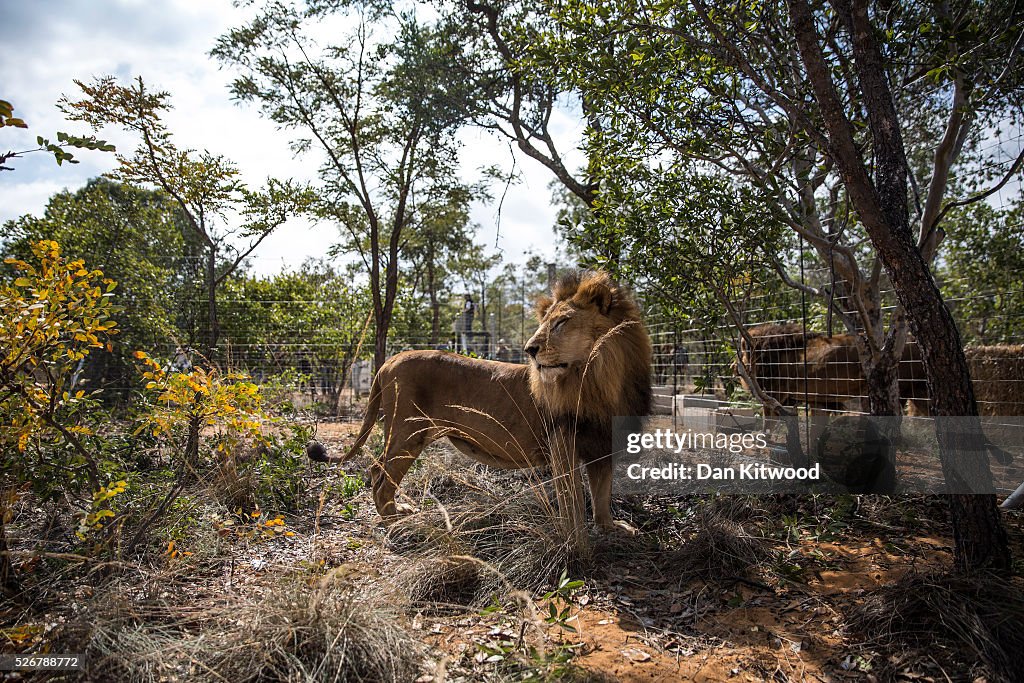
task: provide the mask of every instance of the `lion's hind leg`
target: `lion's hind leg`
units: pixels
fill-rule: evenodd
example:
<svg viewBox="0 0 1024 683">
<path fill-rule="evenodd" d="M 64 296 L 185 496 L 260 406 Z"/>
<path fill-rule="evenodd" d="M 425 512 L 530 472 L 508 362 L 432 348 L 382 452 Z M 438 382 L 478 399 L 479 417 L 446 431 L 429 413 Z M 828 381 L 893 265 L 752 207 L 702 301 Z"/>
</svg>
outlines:
<svg viewBox="0 0 1024 683">
<path fill-rule="evenodd" d="M 373 497 L 376 508 L 381 517 L 387 520 L 392 519 L 399 515 L 408 514 L 415 511 L 415 507 L 406 503 L 396 502 L 395 495 L 402 480 L 423 449 L 421 444 L 413 448 L 395 452 L 390 449 L 386 449 L 379 462 L 374 462 L 370 468 L 370 474 Z"/>
<path fill-rule="evenodd" d="M 385 424 L 385 447 L 380 459 L 373 462 L 370 468 L 371 484 L 375 506 L 378 512 L 385 521 L 392 519 L 399 515 L 415 512 L 415 506 L 395 501 L 395 495 L 402 480 L 424 448 L 433 439 L 428 439 L 423 431 L 414 431 L 410 424 Z"/>
</svg>

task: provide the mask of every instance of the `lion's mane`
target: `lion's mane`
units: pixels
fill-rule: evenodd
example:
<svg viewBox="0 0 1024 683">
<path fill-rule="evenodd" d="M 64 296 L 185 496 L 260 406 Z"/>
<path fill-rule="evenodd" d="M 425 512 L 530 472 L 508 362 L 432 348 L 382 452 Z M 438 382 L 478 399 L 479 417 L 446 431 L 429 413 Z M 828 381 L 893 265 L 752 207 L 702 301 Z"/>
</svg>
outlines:
<svg viewBox="0 0 1024 683">
<path fill-rule="evenodd" d="M 647 416 L 650 412 L 652 399 L 651 380 L 652 346 L 637 304 L 631 293 L 603 271 L 574 271 L 564 276 L 553 288 L 553 298 L 545 297 L 538 302 L 538 317 L 542 320 L 554 304 L 567 301 L 575 308 L 596 307 L 601 315 L 592 318 L 596 327 L 593 331 L 596 341 L 581 377 L 575 380 L 553 384 L 542 382 L 535 367 L 531 369 L 530 380 L 531 393 L 543 412 L 555 419 L 571 416 L 583 422 L 595 422 L 608 429 L 614 416 Z"/>
</svg>

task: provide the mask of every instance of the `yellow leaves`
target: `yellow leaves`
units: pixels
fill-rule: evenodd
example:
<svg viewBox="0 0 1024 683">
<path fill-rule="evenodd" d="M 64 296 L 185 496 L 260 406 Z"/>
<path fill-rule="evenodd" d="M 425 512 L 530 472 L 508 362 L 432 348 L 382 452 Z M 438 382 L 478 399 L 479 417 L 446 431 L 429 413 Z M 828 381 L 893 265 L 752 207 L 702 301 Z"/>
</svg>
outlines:
<svg viewBox="0 0 1024 683">
<path fill-rule="evenodd" d="M 217 453 L 228 456 L 241 441 L 262 441 L 262 426 L 272 418 L 262 412 L 260 388 L 251 382 L 247 376 L 231 372 L 222 374 L 215 369 L 194 368 L 189 372 L 164 372 L 156 361 L 141 351 L 134 355 L 145 363 L 142 374 L 145 388 L 155 400 L 154 406 L 144 419 L 152 425 L 159 425 L 162 432 L 172 435 L 176 432 L 180 434 L 191 420 L 197 419 L 204 429 L 213 431 L 218 442 L 212 446 Z"/>
<path fill-rule="evenodd" d="M 87 356 L 93 348 L 112 348 L 108 338 L 117 332 L 110 317 L 114 309 L 110 301 L 89 296 L 102 276 L 100 271 L 89 271 L 82 261 L 69 261 L 61 256 L 60 246 L 54 240 L 43 240 L 32 244 L 33 257 L 27 261 L 9 258 L 4 261 L 18 273 L 14 279 L 0 285 L 0 395 L 7 395 L 7 413 L 20 415 L 16 423 L 0 424 L 3 439 L 17 443 L 19 452 L 24 452 L 36 431 L 48 429 L 46 418 L 52 423 L 55 411 L 67 402 L 81 400 L 85 393 L 77 392 L 73 398 L 63 391 L 76 364 Z M 92 434 L 87 428 L 72 425 L 67 433 Z"/>
<path fill-rule="evenodd" d="M 52 240 L 41 240 L 32 245 L 32 251 L 34 255 L 41 259 L 47 259 L 54 260 L 60 257 L 60 248 L 57 242 Z"/>
<path fill-rule="evenodd" d="M 186 386 L 194 392 L 202 393 L 206 395 L 210 395 L 209 388 L 199 383 L 195 378 L 195 374 L 185 376 Z"/>
<path fill-rule="evenodd" d="M 109 509 L 109 501 L 125 491 L 128 485 L 126 480 L 120 480 L 101 487 L 93 493 L 92 509 L 79 520 L 79 524 L 76 534 L 80 539 L 85 540 L 91 531 L 98 531 L 104 528 L 104 520 L 112 519 L 116 516 L 113 510 Z"/>
<path fill-rule="evenodd" d="M 90 531 L 98 531 L 104 528 L 103 520 L 115 517 L 115 513 L 111 510 L 107 509 L 96 509 L 83 516 L 76 531 L 76 535 L 79 539 L 84 540 L 88 537 Z"/>
<path fill-rule="evenodd" d="M 45 626 L 41 624 L 26 624 L 0 630 L 0 636 L 10 642 L 16 645 L 21 645 L 24 643 L 28 643 L 40 636 L 45 632 Z"/>
<path fill-rule="evenodd" d="M 67 371 L 67 366 L 87 356 L 92 348 L 111 348 L 109 341 L 100 338 L 116 334 L 115 323 L 109 317 L 113 309 L 110 302 L 90 295 L 98 291 L 95 282 L 103 277 L 101 271 L 88 271 L 81 260 L 69 262 L 61 258 L 60 246 L 54 240 L 42 240 L 32 244 L 32 252 L 39 262 L 34 265 L 15 259 L 4 260 L 21 273 L 9 285 L 0 285 L 0 343 L 19 349 L 0 360 L 0 372 L 11 389 L 15 383 L 27 380 L 27 375 L 42 363 L 50 365 L 50 376 L 58 378 Z"/>
<path fill-rule="evenodd" d="M 284 519 L 279 515 L 274 518 L 265 520 L 262 524 L 262 535 L 265 537 L 272 537 L 280 535 L 288 537 L 295 536 L 294 532 L 286 529 Z"/>
<path fill-rule="evenodd" d="M 174 559 L 180 556 L 184 557 L 187 556 L 191 556 L 193 553 L 189 551 L 179 551 L 176 546 L 176 542 L 174 540 L 168 541 L 167 548 L 165 553 L 170 559 Z"/>
<path fill-rule="evenodd" d="M 295 532 L 287 529 L 286 522 L 280 514 L 270 519 L 259 507 L 248 513 L 243 513 L 242 508 L 235 508 L 234 513 L 239 519 L 237 523 L 231 519 L 215 519 L 213 525 L 218 535 L 222 537 L 234 537 L 250 541 L 280 537 L 295 537 Z"/>
<path fill-rule="evenodd" d="M 94 504 L 98 504 L 115 497 L 126 490 L 128 483 L 124 480 L 120 480 L 107 486 L 101 486 L 100 489 L 93 494 L 93 498 Z"/>
</svg>

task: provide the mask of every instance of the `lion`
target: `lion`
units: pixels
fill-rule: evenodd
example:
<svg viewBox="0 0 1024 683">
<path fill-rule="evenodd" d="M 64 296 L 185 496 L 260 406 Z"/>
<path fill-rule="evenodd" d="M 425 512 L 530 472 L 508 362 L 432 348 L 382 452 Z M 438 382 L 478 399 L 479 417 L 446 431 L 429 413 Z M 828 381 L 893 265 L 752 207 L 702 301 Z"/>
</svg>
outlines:
<svg viewBox="0 0 1024 683">
<path fill-rule="evenodd" d="M 802 327 L 797 324 L 766 324 L 749 328 L 748 332 L 753 343 L 749 349 L 745 339 L 741 339 L 739 353 L 741 361 L 764 392 L 786 407 L 804 402 L 805 393 L 811 408 L 831 410 L 841 408 L 844 403 L 862 394 L 864 382 L 854 338 L 848 335 L 831 337 L 815 332 L 808 332 L 805 339 Z M 741 379 L 741 383 L 749 390 L 746 381 Z"/>
<path fill-rule="evenodd" d="M 763 391 L 787 408 L 806 401 L 811 410 L 842 411 L 853 401 L 862 399 L 866 394 L 866 385 L 855 336 L 847 334 L 830 336 L 810 330 L 805 335 L 802 326 L 795 323 L 758 325 L 747 329 L 753 343 L 750 349 L 745 339 L 741 339 L 739 356 L 750 374 L 755 378 Z M 916 342 L 909 340 L 905 345 L 897 370 L 900 396 L 902 400 L 918 400 L 928 397 L 922 359 Z M 741 384 L 749 390 L 746 381 L 741 378 Z"/>
<path fill-rule="evenodd" d="M 612 419 L 616 416 L 644 416 L 650 413 L 652 346 L 633 296 L 603 271 L 584 271 L 567 274 L 537 306 L 538 329 L 525 345 L 528 365 L 470 358 L 444 351 L 405 351 L 384 362 L 372 384 L 367 411 L 355 444 L 342 456 L 328 456 L 319 448 L 307 448 L 308 456 L 322 462 L 344 462 L 361 450 L 379 416 L 383 415 L 384 452 L 370 467 L 373 498 L 377 511 L 385 521 L 414 510 L 411 506 L 395 501 L 397 487 L 425 446 L 444 437 L 457 449 L 481 463 L 506 470 L 550 465 L 562 519 L 577 533 L 582 525 L 583 503 L 578 482 L 578 463 L 586 466 L 595 524 L 606 530 L 634 531 L 628 523 L 612 519 L 610 505 L 612 482 Z"/>
</svg>

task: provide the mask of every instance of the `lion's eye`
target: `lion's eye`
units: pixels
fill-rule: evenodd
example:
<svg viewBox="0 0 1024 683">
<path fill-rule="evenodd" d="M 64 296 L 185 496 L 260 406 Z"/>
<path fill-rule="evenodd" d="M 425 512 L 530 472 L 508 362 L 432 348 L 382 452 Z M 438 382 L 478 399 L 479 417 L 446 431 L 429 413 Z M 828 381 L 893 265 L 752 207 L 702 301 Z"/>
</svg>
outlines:
<svg viewBox="0 0 1024 683">
<path fill-rule="evenodd" d="M 568 318 L 562 318 L 555 323 L 552 327 L 552 332 L 559 330 L 568 320 Z"/>
</svg>

